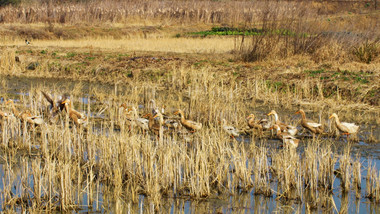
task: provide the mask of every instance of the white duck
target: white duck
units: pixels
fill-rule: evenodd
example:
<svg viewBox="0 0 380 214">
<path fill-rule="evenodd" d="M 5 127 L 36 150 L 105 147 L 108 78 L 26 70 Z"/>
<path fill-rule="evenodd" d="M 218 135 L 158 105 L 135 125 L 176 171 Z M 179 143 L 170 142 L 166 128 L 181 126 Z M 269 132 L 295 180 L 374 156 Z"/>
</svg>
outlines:
<svg viewBox="0 0 380 214">
<path fill-rule="evenodd" d="M 238 129 L 232 126 L 228 126 L 227 123 L 227 122 L 224 118 L 222 121 L 222 126 L 223 130 L 229 134 L 232 138 L 237 137 L 239 136 L 239 132 Z"/>
<path fill-rule="evenodd" d="M 275 118 L 275 124 L 279 126 L 282 132 L 286 132 L 293 136 L 295 136 L 297 134 L 298 130 L 295 126 L 289 125 L 284 123 L 280 121 L 277 113 L 275 110 L 271 110 L 271 112 L 266 115 L 270 116 L 268 115 L 273 115 Z"/>
<path fill-rule="evenodd" d="M 285 145 L 288 145 L 294 148 L 297 148 L 300 140 L 294 137 L 288 133 L 284 132 L 282 132 L 280 126 L 276 125 L 274 125 L 273 128 L 276 129 L 277 132 L 276 135 L 278 138 L 278 139 L 282 140 Z"/>
<path fill-rule="evenodd" d="M 355 125 L 354 123 L 340 122 L 340 121 L 336 113 L 334 113 L 328 118 L 330 119 L 334 117 L 335 118 L 335 122 L 338 129 L 346 135 L 352 134 L 356 134 L 358 132 L 359 126 Z"/>
<path fill-rule="evenodd" d="M 145 118 L 140 118 L 138 115 L 137 111 L 135 107 L 132 107 L 133 114 L 134 116 L 134 120 L 135 124 L 143 130 L 143 132 L 148 131 L 149 129 L 149 120 Z"/>
</svg>

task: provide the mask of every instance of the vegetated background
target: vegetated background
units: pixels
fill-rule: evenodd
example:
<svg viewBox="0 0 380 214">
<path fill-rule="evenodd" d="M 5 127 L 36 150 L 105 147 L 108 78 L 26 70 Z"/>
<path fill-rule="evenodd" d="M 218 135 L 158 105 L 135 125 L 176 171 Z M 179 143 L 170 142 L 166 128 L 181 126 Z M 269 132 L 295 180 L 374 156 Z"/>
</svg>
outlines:
<svg viewBox="0 0 380 214">
<path fill-rule="evenodd" d="M 36 41 L 89 41 L 88 47 L 94 47 L 97 40 L 102 39 L 104 46 L 117 47 L 109 45 L 111 40 L 130 41 L 137 38 L 150 47 L 141 48 L 145 51 L 153 51 L 152 43 L 166 44 L 154 51 L 169 52 L 191 52 L 196 54 L 203 51 L 207 44 L 220 43 L 207 52 L 214 56 L 218 55 L 227 58 L 230 63 L 249 63 L 256 62 L 261 64 L 254 64 L 247 67 L 273 67 L 283 65 L 293 74 L 301 68 L 308 78 L 315 78 L 324 82 L 339 81 L 343 83 L 338 87 L 351 91 L 358 88 L 363 91 L 362 95 L 370 99 L 369 103 L 378 105 L 379 95 L 374 79 L 379 77 L 378 67 L 380 51 L 380 16 L 378 0 L 360 1 L 211 1 L 184 1 L 180 0 L 162 1 L 150 1 L 122 0 L 47 1 L 3 1 L 0 10 L 0 31 L 4 44 L 10 43 L 14 44 L 25 39 Z M 201 44 L 199 49 L 179 50 L 186 44 Z M 138 42 L 124 46 L 136 47 Z M 178 47 L 172 50 L 167 47 L 174 46 Z M 351 83 L 361 83 L 360 87 Z M 262 73 L 266 69 L 257 69 Z M 273 75 L 273 70 L 267 70 Z M 234 43 L 223 46 L 228 42 Z M 338 79 L 334 78 L 338 74 Z"/>
</svg>

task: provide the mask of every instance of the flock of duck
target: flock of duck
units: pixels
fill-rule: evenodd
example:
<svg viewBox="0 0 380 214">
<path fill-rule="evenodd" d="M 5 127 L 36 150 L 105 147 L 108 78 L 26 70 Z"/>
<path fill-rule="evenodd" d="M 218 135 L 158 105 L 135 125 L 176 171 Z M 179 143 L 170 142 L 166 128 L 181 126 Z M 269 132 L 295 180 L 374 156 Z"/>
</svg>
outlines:
<svg viewBox="0 0 380 214">
<path fill-rule="evenodd" d="M 143 133 L 148 131 L 158 136 L 162 135 L 170 131 L 180 131 L 183 126 L 190 134 L 196 132 L 202 129 L 202 123 L 196 122 L 185 118 L 185 113 L 180 109 L 174 112 L 174 116 L 179 114 L 180 118 L 172 119 L 167 118 L 164 111 L 164 108 L 160 109 L 156 107 L 154 100 L 149 100 L 153 111 L 140 117 L 135 107 L 129 107 L 124 103 L 120 105 L 120 109 L 125 120 L 129 127 L 139 127 Z M 256 120 L 255 115 L 251 114 L 246 118 L 247 124 L 250 129 L 256 130 L 261 134 L 266 130 L 275 130 L 276 137 L 286 145 L 292 147 L 297 147 L 300 140 L 296 138 L 298 131 L 297 127 L 281 122 L 276 111 L 272 110 L 266 116 L 272 116 L 271 120 L 265 119 Z M 43 91 L 43 95 L 49 103 L 46 114 L 49 115 L 49 121 L 52 122 L 58 120 L 56 116 L 62 112 L 65 112 L 75 125 L 77 127 L 86 127 L 88 120 L 86 115 L 74 109 L 71 100 L 66 96 L 62 96 L 56 101 Z M 32 115 L 29 110 L 18 111 L 15 106 L 13 100 L 7 100 L 6 105 L 11 105 L 11 112 L 4 112 L 0 110 L 0 121 L 19 120 L 24 123 L 34 125 L 41 125 L 45 123 L 43 117 Z M 304 111 L 301 109 L 295 113 L 302 115 L 301 122 L 302 127 L 311 132 L 313 136 L 323 134 L 324 132 L 324 126 L 320 123 L 307 119 Z M 357 134 L 359 127 L 353 123 L 340 122 L 337 114 L 333 113 L 328 119 L 334 118 L 336 126 L 344 135 Z M 241 132 L 235 127 L 227 125 L 227 121 L 224 119 L 221 121 L 223 130 L 233 138 L 238 137 Z"/>
</svg>

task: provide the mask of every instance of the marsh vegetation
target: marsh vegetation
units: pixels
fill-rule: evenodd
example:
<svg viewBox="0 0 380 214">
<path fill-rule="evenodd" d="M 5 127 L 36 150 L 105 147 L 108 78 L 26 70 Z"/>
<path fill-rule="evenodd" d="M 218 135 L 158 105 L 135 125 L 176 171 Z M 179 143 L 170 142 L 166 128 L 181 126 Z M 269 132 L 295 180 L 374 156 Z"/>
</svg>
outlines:
<svg viewBox="0 0 380 214">
<path fill-rule="evenodd" d="M 255 211 L 280 212 L 372 212 L 378 210 L 380 199 L 380 169 L 379 49 L 378 12 L 372 4 L 328 2 L 250 1 L 84 1 L 63 3 L 28 1 L 19 5 L 0 8 L 1 25 L 0 86 L 0 111 L 7 114 L 1 116 L 0 145 L 0 197 L 1 211 L 17 212 L 58 211 L 148 212 L 250 212 Z M 247 125 L 247 116 L 253 114 L 253 121 L 269 121 L 273 125 L 275 119 L 267 114 L 275 109 L 284 124 L 296 126 L 298 146 L 292 147 L 279 140 L 282 130 L 276 134 L 277 128 L 257 130 Z M 322 135 L 313 134 L 302 128 L 301 116 L 294 114 L 302 108 L 308 118 L 323 126 Z M 344 135 L 336 128 L 333 113 L 338 114 L 340 120 L 357 124 L 360 130 L 354 135 Z M 167 123 L 163 119 L 181 124 L 179 115 L 203 125 L 200 129 L 180 127 L 161 129 Z M 141 129 L 137 122 L 145 117 L 150 122 L 147 129 Z M 43 124 L 29 124 L 31 118 L 42 118 Z M 55 103 L 50 111 L 51 104 L 42 91 L 49 95 Z M 67 105 L 59 111 L 55 104 Z M 151 99 L 157 105 L 153 109 Z"/>
</svg>

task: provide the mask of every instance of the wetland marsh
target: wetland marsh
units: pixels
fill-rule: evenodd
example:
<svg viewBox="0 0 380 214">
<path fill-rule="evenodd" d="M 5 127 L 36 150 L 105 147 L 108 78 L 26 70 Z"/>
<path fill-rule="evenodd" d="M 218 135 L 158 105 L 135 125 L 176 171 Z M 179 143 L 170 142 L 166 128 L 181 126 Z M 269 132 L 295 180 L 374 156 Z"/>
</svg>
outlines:
<svg viewBox="0 0 380 214">
<path fill-rule="evenodd" d="M 380 213 L 380 77 L 379 12 L 373 3 L 300 1 L 189 1 L 98 1 L 61 2 L 22 1 L 20 5 L 0 7 L 0 50 L 0 212 L 46 212 L 182 213 Z M 278 125 L 274 117 L 267 114 L 274 109 L 284 124 L 295 126 L 298 132 L 293 137 L 300 141 L 296 147 L 278 139 L 287 135 L 288 130 L 250 128 L 247 116 L 254 113 L 255 120 Z M 329 119 L 334 112 L 340 120 L 359 125 L 357 133 L 346 135 L 336 127 L 335 119 Z M 317 135 L 303 128 L 300 115 L 294 113 L 303 109 L 316 127 L 323 127 L 323 134 Z M 185 128 L 189 120 L 202 124 L 201 128 Z M 146 121 L 147 129 L 138 126 L 140 121 Z M 175 113 L 183 109 L 183 120 Z M 231 135 L 230 129 L 238 130 L 236 136 Z"/>
<path fill-rule="evenodd" d="M 315 141 L 305 131 L 297 137 L 303 136 L 299 147 L 295 150 L 280 148 L 281 142 L 275 139 L 267 132 L 265 138 L 259 138 L 248 132 L 235 139 L 230 139 L 217 122 L 203 120 L 205 112 L 200 108 L 192 114 L 206 125 L 201 132 L 192 134 L 190 142 L 178 135 L 165 135 L 162 144 L 148 133 L 142 134 L 139 130 L 126 128 L 125 121 L 119 107 L 122 102 L 133 105 L 142 112 L 150 112 L 149 100 L 153 98 L 159 103 L 165 103 L 168 117 L 173 117 L 174 110 L 183 106 L 188 106 L 191 101 L 186 92 L 177 94 L 177 97 L 170 95 L 171 91 L 157 88 L 133 87 L 85 82 L 35 78 L 3 77 L 7 87 L 3 87 L 2 111 L 10 110 L 5 104 L 5 100 L 14 99 L 18 108 L 28 108 L 35 112 L 46 107 L 48 103 L 40 92 L 54 89 L 55 95 L 69 93 L 76 109 L 87 114 L 89 118 L 87 130 L 79 129 L 68 121 L 63 114 L 60 122 L 35 128 L 28 127 L 26 132 L 20 128 L 15 136 L 7 127 L 2 126 L 2 197 L 3 210 L 11 209 L 16 210 L 61 210 L 123 212 L 156 212 L 252 212 L 260 210 L 268 213 L 276 211 L 287 212 L 323 211 L 334 212 L 345 210 L 352 212 L 376 212 L 379 204 L 366 198 L 368 194 L 367 185 L 373 186 L 375 193 L 378 186 L 378 167 L 380 158 L 379 129 L 377 125 L 376 112 L 369 113 L 357 110 L 359 117 L 349 117 L 361 127 L 357 142 L 347 142 L 347 138 L 323 137 Z M 238 105 L 245 107 L 244 111 L 233 112 L 223 111 L 229 105 L 235 105 L 234 101 L 217 109 L 212 117 L 238 118 L 235 123 L 241 129 L 247 128 L 244 119 L 248 112 L 254 111 L 258 117 L 265 117 L 269 110 L 266 106 L 245 102 Z M 297 124 L 299 119 L 295 114 L 297 107 L 282 108 L 273 104 L 271 108 L 284 110 L 278 112 L 286 123 Z M 322 175 L 315 175 L 314 194 L 309 192 L 309 177 L 314 173 L 304 169 L 323 170 L 326 159 L 331 170 Z M 348 189 L 342 185 L 343 179 L 340 174 L 342 164 L 348 164 Z M 360 172 L 360 189 L 355 189 L 357 184 L 352 181 L 356 169 Z M 330 178 L 331 189 L 324 190 L 320 183 L 325 181 Z M 214 103 L 208 102 L 201 105 L 211 105 L 204 109 L 213 109 Z M 212 100 L 224 100 L 223 96 L 217 95 Z M 375 176 L 369 181 L 368 170 Z M 307 111 L 311 118 L 319 115 Z M 285 167 L 290 171 L 277 172 Z M 237 99 L 230 93 L 229 99 Z M 290 162 L 279 161 L 289 159 Z M 315 166 L 309 165 L 315 161 Z M 291 179 L 286 181 L 280 179 Z"/>
</svg>

